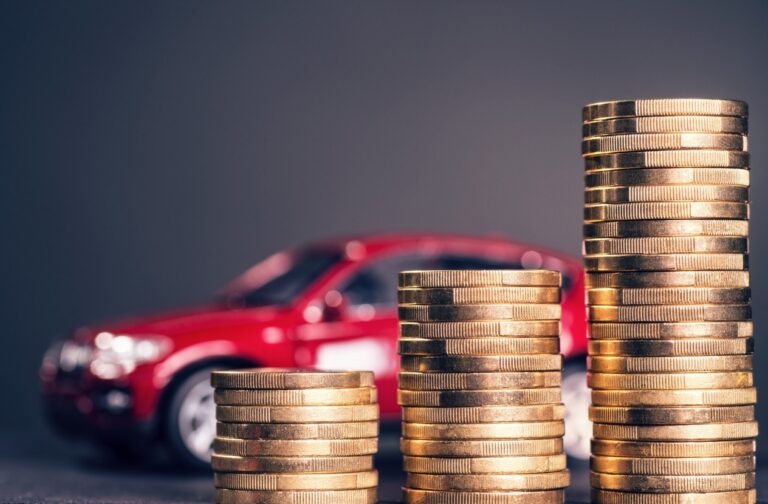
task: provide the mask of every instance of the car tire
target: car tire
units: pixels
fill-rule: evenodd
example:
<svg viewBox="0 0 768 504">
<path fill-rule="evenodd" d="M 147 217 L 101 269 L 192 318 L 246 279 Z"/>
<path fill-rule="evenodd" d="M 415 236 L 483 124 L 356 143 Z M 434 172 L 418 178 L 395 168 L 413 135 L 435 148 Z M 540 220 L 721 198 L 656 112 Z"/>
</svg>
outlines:
<svg viewBox="0 0 768 504">
<path fill-rule="evenodd" d="M 566 409 L 564 445 L 565 451 L 568 456 L 576 459 L 585 460 L 589 459 L 590 453 L 590 441 L 592 434 L 592 424 L 588 418 L 589 407 L 591 403 L 591 393 L 586 380 L 587 367 L 584 358 L 580 357 L 567 361 L 564 368 L 561 388 L 562 394 L 562 399 Z"/>
<path fill-rule="evenodd" d="M 175 462 L 183 466 L 194 469 L 210 469 L 210 460 L 212 444 L 215 434 L 215 406 L 213 396 L 213 389 L 210 383 L 210 375 L 213 370 L 221 367 L 212 368 L 208 367 L 195 372 L 185 378 L 176 386 L 169 401 L 165 417 L 165 436 L 168 449 Z"/>
</svg>

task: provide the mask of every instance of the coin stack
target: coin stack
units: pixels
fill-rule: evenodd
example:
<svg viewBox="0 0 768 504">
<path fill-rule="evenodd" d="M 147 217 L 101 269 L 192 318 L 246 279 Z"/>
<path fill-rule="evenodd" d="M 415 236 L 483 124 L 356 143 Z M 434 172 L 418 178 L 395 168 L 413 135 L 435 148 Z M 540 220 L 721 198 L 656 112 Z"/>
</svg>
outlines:
<svg viewBox="0 0 768 504">
<path fill-rule="evenodd" d="M 752 373 L 752 329 L 747 265 L 749 208 L 748 201 L 747 104 L 738 101 L 695 99 L 662 99 L 595 103 L 584 108 L 582 150 L 586 164 L 584 247 L 590 327 L 588 380 L 593 392 L 590 418 L 593 422 L 592 471 L 593 502 L 611 504 L 746 504 L 755 502 L 755 391 Z"/>
<path fill-rule="evenodd" d="M 559 353 L 560 307 L 560 272 L 543 270 L 451 271 L 406 271 L 399 275 L 399 299 L 401 372 L 399 376 L 399 402 L 403 407 L 403 436 L 401 443 L 407 480 L 403 501 L 414 504 L 539 504 L 562 503 L 569 479 L 563 447 L 564 413 L 560 392 L 562 357 Z"/>
<path fill-rule="evenodd" d="M 376 502 L 378 475 L 373 468 L 373 455 L 377 452 L 379 411 L 372 372 L 344 371 L 310 371 L 265 368 L 214 372 L 211 379 L 215 392 L 217 431 L 212 459 L 217 502 L 223 504 L 372 504 Z"/>
</svg>

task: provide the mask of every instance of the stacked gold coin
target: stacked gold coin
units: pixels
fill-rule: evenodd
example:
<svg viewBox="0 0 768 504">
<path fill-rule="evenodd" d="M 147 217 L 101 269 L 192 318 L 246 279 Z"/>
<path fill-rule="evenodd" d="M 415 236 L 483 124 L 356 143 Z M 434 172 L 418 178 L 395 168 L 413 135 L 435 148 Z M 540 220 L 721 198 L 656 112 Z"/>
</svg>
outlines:
<svg viewBox="0 0 768 504">
<path fill-rule="evenodd" d="M 403 436 L 401 443 L 408 483 L 403 490 L 405 503 L 422 504 L 539 504 L 562 503 L 570 479 L 563 450 L 564 414 L 560 391 L 562 358 L 559 352 L 560 308 L 560 272 L 543 270 L 496 271 L 458 270 L 402 272 L 399 278 L 399 299 L 401 371 L 399 377 L 399 402 L 403 407 Z"/>
<path fill-rule="evenodd" d="M 747 104 L 735 100 L 661 99 L 596 103 L 584 107 L 583 149 L 586 165 L 584 246 L 590 326 L 588 381 L 592 389 L 592 472 L 593 502 L 612 504 L 745 504 L 755 502 L 755 391 L 752 374 L 752 331 L 747 253 L 749 207 L 748 202 Z"/>
<path fill-rule="evenodd" d="M 354 371 L 310 371 L 265 368 L 214 372 L 211 379 L 215 390 L 217 429 L 212 460 L 217 502 L 223 504 L 372 504 L 376 502 L 378 475 L 373 468 L 373 455 L 377 452 L 379 411 L 373 373 Z"/>
</svg>

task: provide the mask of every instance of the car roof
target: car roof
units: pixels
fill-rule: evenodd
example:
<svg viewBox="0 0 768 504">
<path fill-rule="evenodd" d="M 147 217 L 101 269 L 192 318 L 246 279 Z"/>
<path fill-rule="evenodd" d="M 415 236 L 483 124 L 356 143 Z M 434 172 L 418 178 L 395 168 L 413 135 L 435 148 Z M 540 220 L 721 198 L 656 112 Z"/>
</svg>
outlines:
<svg viewBox="0 0 768 504">
<path fill-rule="evenodd" d="M 383 234 L 353 235 L 314 242 L 307 245 L 311 247 L 337 247 L 342 249 L 354 243 L 364 246 L 367 252 L 376 253 L 396 248 L 435 245 L 478 247 L 491 247 L 500 253 L 516 253 L 524 249 L 537 251 L 558 259 L 575 268 L 581 268 L 581 262 L 580 258 L 538 245 L 511 239 L 501 234 L 479 235 L 445 234 L 433 233 L 389 233 Z"/>
</svg>

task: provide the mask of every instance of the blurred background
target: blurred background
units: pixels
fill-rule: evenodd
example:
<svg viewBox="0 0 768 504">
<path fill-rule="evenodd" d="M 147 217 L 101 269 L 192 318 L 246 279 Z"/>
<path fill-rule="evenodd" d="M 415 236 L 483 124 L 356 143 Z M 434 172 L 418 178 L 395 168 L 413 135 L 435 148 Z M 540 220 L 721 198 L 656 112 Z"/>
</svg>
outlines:
<svg viewBox="0 0 768 504">
<path fill-rule="evenodd" d="M 694 96 L 744 99 L 750 104 L 750 149 L 753 158 L 751 266 L 756 326 L 760 332 L 768 304 L 768 175 L 764 166 L 768 151 L 768 3 L 762 1 L 698 2 L 462 2 L 458 1 L 378 2 L 328 1 L 0 2 L 0 195 L 3 346 L 0 366 L 1 428 L 25 454 L 67 449 L 46 430 L 39 411 L 37 370 L 47 344 L 80 324 L 206 302 L 227 280 L 274 251 L 324 237 L 388 231 L 430 231 L 478 234 L 499 233 L 576 255 L 580 254 L 583 166 L 580 156 L 580 111 L 586 102 L 622 98 Z M 756 380 L 768 391 L 768 353 L 757 334 Z M 758 409 L 763 425 L 768 425 L 768 401 Z"/>
</svg>

